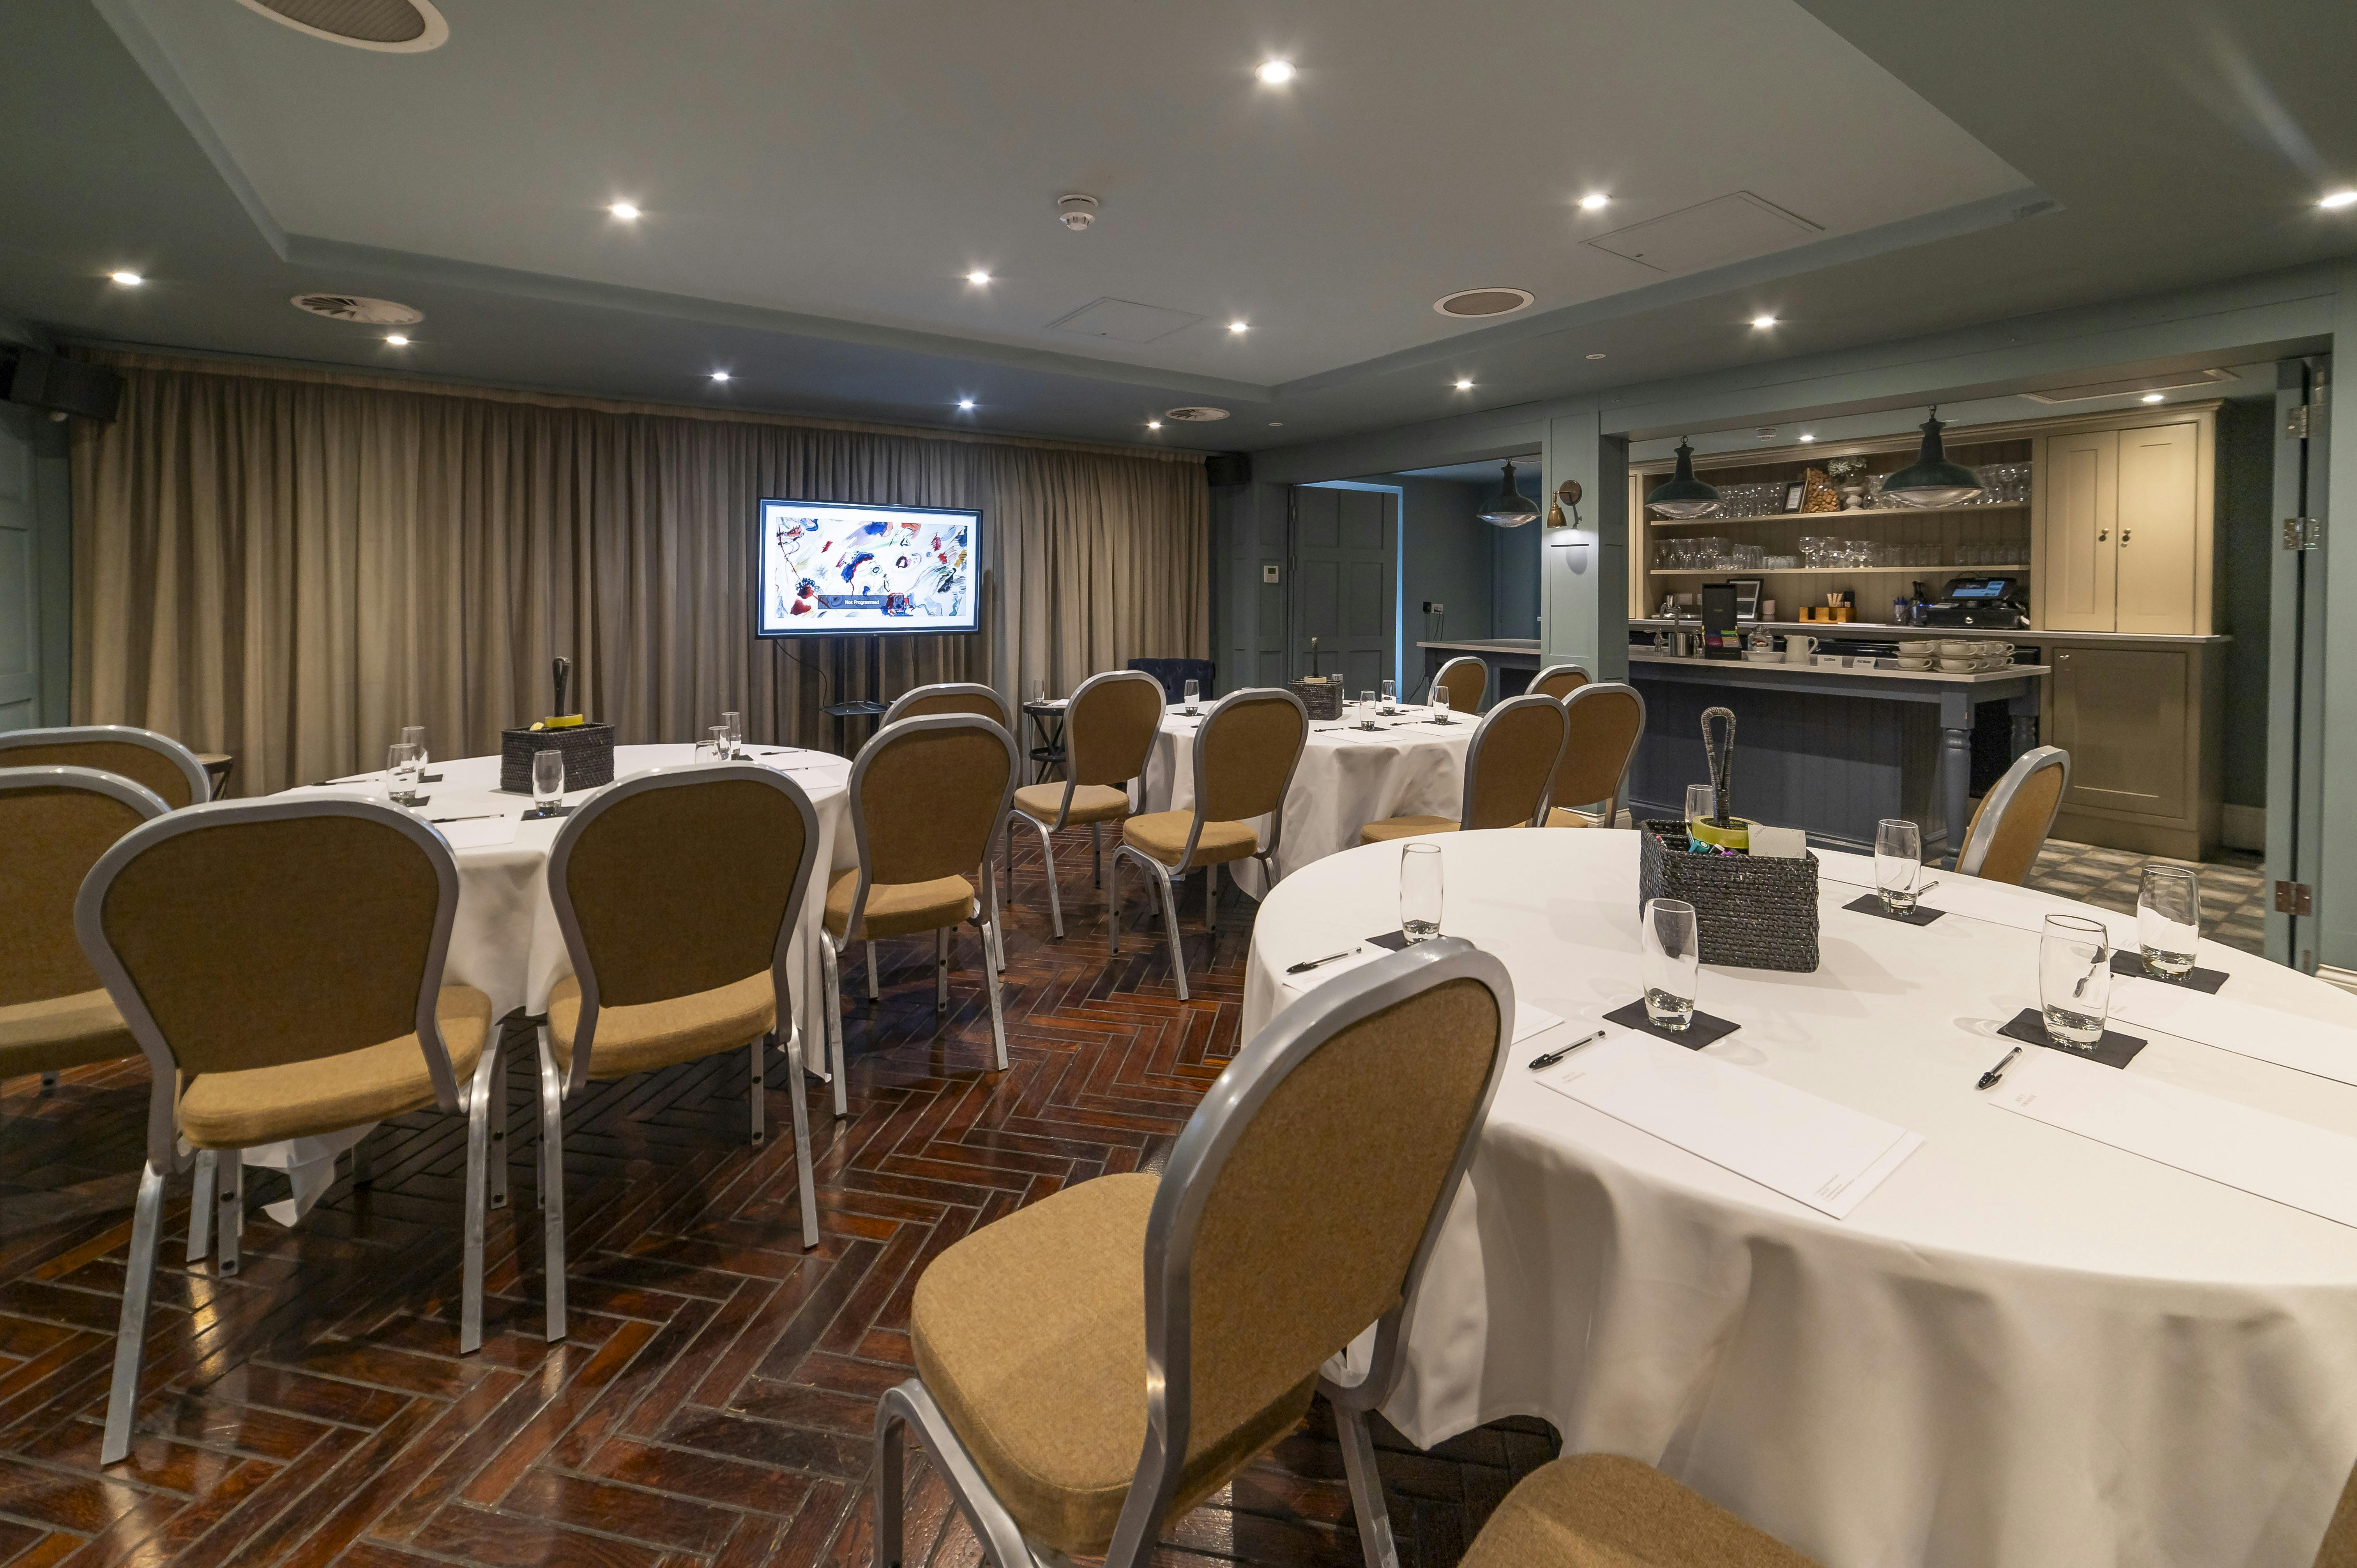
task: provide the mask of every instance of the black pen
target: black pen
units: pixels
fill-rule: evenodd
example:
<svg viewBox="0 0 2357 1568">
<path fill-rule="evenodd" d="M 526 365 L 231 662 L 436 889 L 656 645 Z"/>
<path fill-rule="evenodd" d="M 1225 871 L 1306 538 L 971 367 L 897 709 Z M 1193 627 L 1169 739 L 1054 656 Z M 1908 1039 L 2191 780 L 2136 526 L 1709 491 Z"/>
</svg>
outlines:
<svg viewBox="0 0 2357 1568">
<path fill-rule="evenodd" d="M 1976 1088 L 1985 1090 L 1996 1085 L 2000 1079 L 2005 1070 L 2021 1053 L 2023 1047 L 2016 1046 L 1995 1066 L 1983 1074 L 1977 1081 Z"/>
<path fill-rule="evenodd" d="M 1360 950 L 1359 947 L 1355 947 L 1319 958 L 1303 961 L 1288 966 L 1286 973 L 1294 974 L 1306 972 L 1328 963 L 1351 955 Z"/>
<path fill-rule="evenodd" d="M 1529 1070 L 1540 1070 L 1556 1064 L 1574 1051 L 1588 1044 L 1604 1037 L 1608 1031 L 1599 1028 L 1587 1036 L 1555 1051 L 1544 1054 L 1533 1059 L 1528 1065 Z"/>
</svg>

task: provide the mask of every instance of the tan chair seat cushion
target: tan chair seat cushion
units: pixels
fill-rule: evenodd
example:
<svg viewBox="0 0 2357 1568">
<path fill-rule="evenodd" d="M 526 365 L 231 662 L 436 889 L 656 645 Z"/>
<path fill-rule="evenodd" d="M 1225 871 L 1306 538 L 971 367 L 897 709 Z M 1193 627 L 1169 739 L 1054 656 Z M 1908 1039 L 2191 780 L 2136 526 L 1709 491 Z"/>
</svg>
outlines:
<svg viewBox="0 0 2357 1568">
<path fill-rule="evenodd" d="M 877 884 L 870 887 L 860 930 L 848 936 L 869 940 L 931 930 L 957 924 L 969 917 L 975 906 L 975 889 L 964 877 L 953 875 L 932 881 L 896 885 Z M 826 930 L 839 938 L 845 937 L 852 901 L 856 891 L 857 871 L 841 873 L 829 886 L 823 916 Z"/>
<path fill-rule="evenodd" d="M 1491 1516 L 1462 1561 L 1459 1568 L 1816 1568 L 1811 1561 L 1642 1463 L 1617 1455 L 1587 1454 L 1559 1458 L 1525 1477 Z"/>
<path fill-rule="evenodd" d="M 925 1269 L 913 1294 L 911 1326 L 918 1373 L 995 1492 L 1031 1539 L 1070 1554 L 1098 1555 L 1109 1546 L 1146 1433 L 1143 1247 L 1158 1177 L 1131 1173 L 1087 1180 L 986 1226 L 949 1247 Z M 1314 1375 L 1230 1434 L 1194 1434 L 1170 1517 L 1175 1518 L 1220 1487 L 1244 1464 L 1291 1429 L 1308 1408 Z"/>
<path fill-rule="evenodd" d="M 1195 818 L 1189 811 L 1174 811 L 1129 817 L 1124 823 L 1124 841 L 1168 865 L 1178 865 Z M 1205 822 L 1193 857 L 1194 865 L 1218 864 L 1250 856 L 1259 852 L 1259 837 L 1248 822 L 1226 821 Z"/>
<path fill-rule="evenodd" d="M 281 1066 L 202 1074 L 190 1081 L 179 1102 L 181 1134 L 197 1148 L 235 1149 L 294 1137 L 320 1134 L 427 1108 L 437 1102 L 419 1038 L 413 1034 L 352 1051 Z M 462 1092 L 486 1047 L 492 1025 L 491 1000 L 470 986 L 445 986 L 439 993 L 436 1015 Z"/>
<path fill-rule="evenodd" d="M 107 993 L 102 988 L 60 997 L 0 1006 L 0 1079 L 53 1071 L 142 1054 Z"/>
<path fill-rule="evenodd" d="M 1410 815 L 1377 821 L 1361 825 L 1361 843 L 1369 844 L 1428 834 L 1458 832 L 1459 824 L 1456 819 L 1429 815 Z"/>
<path fill-rule="evenodd" d="M 1130 814 L 1130 800 L 1126 789 L 1108 786 L 1081 785 L 1073 789 L 1071 813 L 1066 820 L 1071 825 L 1116 820 Z M 1016 809 L 1037 821 L 1052 824 L 1062 807 L 1065 786 L 1060 782 L 1038 784 L 1016 789 L 1013 799 Z"/>
<path fill-rule="evenodd" d="M 740 982 L 684 996 L 647 1004 L 599 1008 L 589 1072 L 592 1079 L 606 1081 L 746 1047 L 775 1027 L 776 1010 L 771 973 L 766 970 Z M 581 988 L 577 976 L 567 976 L 552 987 L 547 1008 L 551 1050 L 559 1067 L 568 1073 L 581 1011 Z"/>
</svg>

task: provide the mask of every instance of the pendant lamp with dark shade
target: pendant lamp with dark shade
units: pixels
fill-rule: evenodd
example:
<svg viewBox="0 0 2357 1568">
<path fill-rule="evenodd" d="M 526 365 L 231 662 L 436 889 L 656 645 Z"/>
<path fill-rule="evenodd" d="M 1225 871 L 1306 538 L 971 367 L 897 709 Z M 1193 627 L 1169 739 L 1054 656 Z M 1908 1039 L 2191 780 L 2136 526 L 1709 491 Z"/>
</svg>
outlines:
<svg viewBox="0 0 2357 1568">
<path fill-rule="evenodd" d="M 1922 440 L 1917 462 L 1891 475 L 1883 482 L 1882 494 L 1910 507 L 1925 508 L 1954 506 L 1982 495 L 1984 487 L 1973 470 L 1946 459 L 1935 406 L 1921 427 Z"/>
<path fill-rule="evenodd" d="M 1648 493 L 1645 504 L 1667 518 L 1682 520 L 1698 518 L 1717 512 L 1722 500 L 1717 489 L 1694 476 L 1691 446 L 1684 438 L 1675 449 L 1677 458 L 1674 475 Z"/>
<path fill-rule="evenodd" d="M 1514 483 L 1515 466 L 1510 461 L 1503 465 L 1501 492 L 1484 505 L 1479 515 L 1481 521 L 1500 528 L 1518 527 L 1535 521 L 1540 514 L 1536 500 L 1521 494 Z"/>
</svg>

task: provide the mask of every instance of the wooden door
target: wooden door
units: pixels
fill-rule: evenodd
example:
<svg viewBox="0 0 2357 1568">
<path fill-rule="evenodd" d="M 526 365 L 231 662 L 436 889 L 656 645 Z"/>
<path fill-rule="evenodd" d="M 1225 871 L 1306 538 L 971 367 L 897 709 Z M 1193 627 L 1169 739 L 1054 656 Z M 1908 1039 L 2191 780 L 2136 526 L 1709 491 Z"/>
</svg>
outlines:
<svg viewBox="0 0 2357 1568">
<path fill-rule="evenodd" d="M 2114 535 L 2118 511 L 2118 433 L 2105 431 L 2050 437 L 2046 443 L 2045 507 L 2041 570 L 2046 629 L 2081 631 L 2115 630 L 2117 557 Z"/>
<path fill-rule="evenodd" d="M 1294 601 L 1290 680 L 1308 674 L 1310 638 L 1317 638 L 1318 671 L 1343 673 L 1349 693 L 1377 690 L 1394 670 L 1398 497 L 1390 491 L 1306 486 L 1295 489 Z"/>
<path fill-rule="evenodd" d="M 2183 635 L 2194 632 L 2198 535 L 2197 431 L 2191 423 L 2119 431 L 2117 458 L 2116 629 L 2122 633 Z"/>
<path fill-rule="evenodd" d="M 2189 650 L 2124 650 L 2080 647 L 2058 650 L 2053 662 L 2054 743 L 2072 755 L 2068 806 L 2180 818 L 2187 812 L 2199 749 L 2189 731 L 2195 653 Z"/>
<path fill-rule="evenodd" d="M 0 406 L 0 731 L 34 727 L 40 724 L 40 631 L 34 467 L 29 410 Z"/>
</svg>

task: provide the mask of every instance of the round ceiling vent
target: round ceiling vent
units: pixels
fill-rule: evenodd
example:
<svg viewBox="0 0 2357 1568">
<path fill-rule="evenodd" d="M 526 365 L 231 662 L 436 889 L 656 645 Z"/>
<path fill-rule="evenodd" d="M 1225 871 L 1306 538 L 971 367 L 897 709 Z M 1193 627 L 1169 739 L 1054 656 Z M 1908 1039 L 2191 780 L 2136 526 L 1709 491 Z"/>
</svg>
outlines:
<svg viewBox="0 0 2357 1568">
<path fill-rule="evenodd" d="M 1173 421 L 1193 423 L 1207 423 L 1230 418 L 1230 411 L 1215 407 L 1200 406 L 1182 406 L 1166 411 L 1164 418 Z"/>
<path fill-rule="evenodd" d="M 354 48 L 383 52 L 421 52 L 440 47 L 448 38 L 448 25 L 431 0 L 237 0 L 247 8 L 312 37 Z"/>
<path fill-rule="evenodd" d="M 336 320 L 372 326 L 398 326 L 422 322 L 425 315 L 414 307 L 382 299 L 330 294 L 303 294 L 292 297 L 292 305 L 307 313 Z"/>
<path fill-rule="evenodd" d="M 1518 311 L 1531 305 L 1534 297 L 1529 291 L 1508 287 L 1487 287 L 1457 292 L 1444 296 L 1434 304 L 1437 313 L 1461 318 L 1495 317 Z"/>
</svg>

